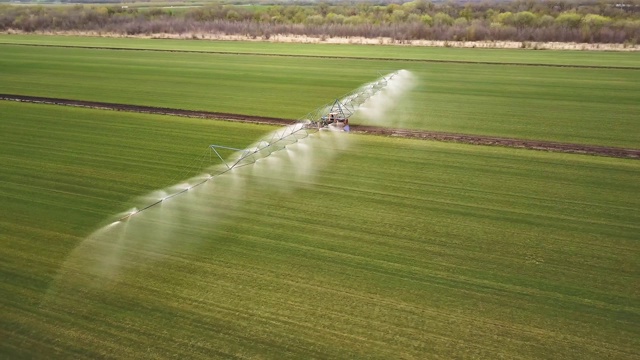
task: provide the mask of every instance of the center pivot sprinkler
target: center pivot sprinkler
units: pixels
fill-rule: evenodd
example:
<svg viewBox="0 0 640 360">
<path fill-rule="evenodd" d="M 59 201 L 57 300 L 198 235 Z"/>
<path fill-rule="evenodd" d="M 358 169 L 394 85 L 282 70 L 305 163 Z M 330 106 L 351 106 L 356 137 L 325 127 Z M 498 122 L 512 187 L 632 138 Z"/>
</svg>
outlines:
<svg viewBox="0 0 640 360">
<path fill-rule="evenodd" d="M 346 95 L 341 99 L 336 99 L 333 103 L 323 106 L 308 114 L 303 118 L 267 136 L 248 148 L 242 149 L 215 144 L 208 147 L 218 157 L 225 167 L 216 173 L 202 178 L 174 193 L 164 197 L 146 206 L 131 212 L 120 218 L 117 222 L 129 220 L 136 215 L 167 200 L 203 184 L 215 177 L 230 171 L 237 167 L 253 164 L 258 160 L 266 157 L 288 145 L 292 144 L 314 132 L 320 130 L 349 131 L 349 118 L 369 99 L 384 89 L 393 78 L 397 76 L 399 72 L 392 72 Z M 228 161 L 220 154 L 219 150 L 229 150 L 236 153 Z"/>
</svg>

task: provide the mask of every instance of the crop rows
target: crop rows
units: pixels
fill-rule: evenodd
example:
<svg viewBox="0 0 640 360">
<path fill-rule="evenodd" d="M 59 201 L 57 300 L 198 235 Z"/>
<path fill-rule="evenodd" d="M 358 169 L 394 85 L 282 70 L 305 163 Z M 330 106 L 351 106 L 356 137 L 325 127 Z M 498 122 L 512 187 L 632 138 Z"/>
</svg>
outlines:
<svg viewBox="0 0 640 360">
<path fill-rule="evenodd" d="M 185 166 L 212 142 L 241 148 L 271 129 L 265 126 L 4 102 L 0 144 L 0 220 L 1 279 L 0 353 L 9 357 L 229 358 L 234 357 L 302 358 L 319 357 L 366 358 L 454 357 L 513 358 L 634 358 L 639 347 L 640 301 L 634 282 L 638 275 L 638 201 L 640 166 L 636 161 L 353 135 L 337 151 L 328 143 L 314 146 L 314 161 L 325 165 L 313 176 L 296 177 L 295 158 L 302 149 L 294 147 L 272 159 L 285 170 L 260 172 L 266 165 L 241 168 L 232 178 L 221 178 L 206 187 L 106 231 L 105 243 L 90 241 L 99 235 L 87 236 L 112 215 L 139 204 L 133 197 L 183 180 Z M 117 272 L 102 283 L 86 277 L 98 262 Z"/>
<path fill-rule="evenodd" d="M 637 118 L 640 108 L 636 99 L 640 97 L 640 70 L 562 68 L 366 60 L 281 57 L 246 55 L 104 50 L 75 48 L 45 48 L 9 45 L 1 45 L 4 53 L 0 63 L 3 73 L 0 93 L 41 96 L 233 113 L 295 119 L 377 77 L 380 70 L 408 69 L 416 76 L 416 87 L 398 106 L 398 111 L 383 117 L 383 126 L 402 127 L 418 129 L 637 148 L 640 143 Z"/>
<path fill-rule="evenodd" d="M 0 101 L 0 358 L 427 358 L 634 359 L 640 348 L 640 294 L 637 289 L 640 219 L 639 161 L 393 138 L 321 132 L 249 166 L 240 167 L 193 189 L 189 177 L 219 163 L 207 148 L 211 143 L 242 149 L 276 127 L 210 120 Z M 436 49 L 285 44 L 265 44 L 1 35 L 0 93 L 176 108 L 294 119 L 390 70 L 409 69 L 416 77 L 416 86 L 380 124 L 354 117 L 353 122 L 404 128 L 639 148 L 640 78 L 635 54 Z M 140 207 L 164 198 L 160 205 L 135 214 Z M 545 64 L 554 66 L 507 65 L 503 63 Z M 134 212 L 127 221 L 114 221 Z"/>
<path fill-rule="evenodd" d="M 23 44 L 27 45 L 127 49 L 134 50 L 138 49 L 166 51 L 242 54 L 256 54 L 290 56 L 359 58 L 454 62 L 480 62 L 500 64 L 510 63 L 517 64 L 587 67 L 618 67 L 639 68 L 640 52 L 548 51 L 532 51 L 497 49 L 468 49 L 433 47 L 397 46 L 367 46 L 355 45 L 274 43 L 231 41 L 163 40 L 157 39 L 92 37 L 39 35 L 0 35 L 0 44 Z"/>
</svg>

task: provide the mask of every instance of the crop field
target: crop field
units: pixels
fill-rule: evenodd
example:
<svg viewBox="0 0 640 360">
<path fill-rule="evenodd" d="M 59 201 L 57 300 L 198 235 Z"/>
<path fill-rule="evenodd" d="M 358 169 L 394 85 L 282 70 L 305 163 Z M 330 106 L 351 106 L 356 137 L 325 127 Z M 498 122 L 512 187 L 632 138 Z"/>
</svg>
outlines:
<svg viewBox="0 0 640 360">
<path fill-rule="evenodd" d="M 59 272 L 83 239 L 109 216 L 128 207 L 133 196 L 169 185 L 186 159 L 196 155 L 214 139 L 237 147 L 265 130 L 261 126 L 49 106 L 3 103 L 0 194 L 2 205 L 2 316 L 0 353 L 12 358 L 44 355 L 102 357 L 212 357 L 368 357 L 389 358 L 478 356 L 516 358 L 634 358 L 639 344 L 640 299 L 636 286 L 640 198 L 628 195 L 639 192 L 640 163 L 636 161 L 361 136 L 311 183 L 292 185 L 291 179 L 271 179 L 288 183 L 286 190 L 269 183 L 250 182 L 240 208 L 223 202 L 210 205 L 230 211 L 216 226 L 178 229 L 168 244 L 147 246 L 144 253 L 160 260 L 124 270 L 121 281 L 104 287 L 75 288 L 77 272 Z M 50 298 L 51 287 L 61 281 L 70 289 Z M 132 252 L 141 244 L 131 243 L 125 247 Z"/>
<path fill-rule="evenodd" d="M 3 53 L 0 63 L 0 93 L 43 96 L 246 114 L 298 119 L 310 111 L 378 76 L 378 72 L 408 68 L 416 77 L 416 87 L 406 99 L 392 126 L 418 129 L 636 148 L 640 143 L 640 124 L 637 120 L 640 109 L 640 69 L 621 69 L 469 64 L 327 58 L 277 57 L 264 55 L 207 54 L 72 48 L 1 45 Z M 123 44 L 129 44 L 130 39 L 118 39 Z"/>
<path fill-rule="evenodd" d="M 172 40 L 168 39 L 116 38 L 40 35 L 0 35 L 0 44 L 20 44 L 83 47 L 99 47 L 121 49 L 137 49 L 243 54 L 262 54 L 325 57 L 335 57 L 410 60 L 465 62 L 484 62 L 500 64 L 510 63 L 540 65 L 544 65 L 640 68 L 640 53 L 636 52 L 548 51 L 509 50 L 503 49 L 464 49 L 433 47 L 395 46 L 376 46 L 320 44 L 272 43 L 229 41 Z"/>
<path fill-rule="evenodd" d="M 212 143 L 243 149 L 278 127 L 233 122 L 0 101 L 0 312 L 0 358 L 272 358 L 283 359 L 338 358 L 635 359 L 640 349 L 640 196 L 640 161 L 634 160 L 352 134 L 317 133 L 249 166 L 236 168 L 195 189 L 187 178 L 220 164 L 207 148 Z M 399 108 L 394 125 L 424 129 L 640 148 L 638 70 L 626 69 L 499 65 L 250 55 L 23 46 L 3 44 L 0 60 L 0 93 L 17 94 L 294 118 L 377 77 L 376 70 L 408 68 L 418 83 Z M 173 188 L 190 190 L 122 222 L 116 220 L 155 199 L 165 197 Z M 90 41 L 129 44 L 129 40 L 75 39 L 85 47 Z M 160 46 L 204 46 L 187 42 L 148 42 Z"/>
</svg>

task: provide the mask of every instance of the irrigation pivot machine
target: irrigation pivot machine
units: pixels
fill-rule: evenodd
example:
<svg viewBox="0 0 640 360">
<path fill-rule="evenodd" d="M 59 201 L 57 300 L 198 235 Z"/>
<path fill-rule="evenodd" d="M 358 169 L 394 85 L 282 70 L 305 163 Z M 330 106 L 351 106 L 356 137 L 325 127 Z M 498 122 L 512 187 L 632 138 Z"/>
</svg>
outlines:
<svg viewBox="0 0 640 360">
<path fill-rule="evenodd" d="M 280 130 L 276 131 L 245 149 L 240 149 L 214 144 L 209 146 L 211 152 L 215 154 L 224 165 L 216 174 L 208 174 L 192 185 L 139 209 L 134 210 L 117 221 L 123 221 L 128 220 L 134 215 L 161 203 L 166 200 L 188 191 L 193 188 L 203 184 L 215 177 L 223 174 L 235 168 L 252 164 L 258 160 L 266 157 L 279 150 L 304 138 L 317 131 L 349 131 L 349 118 L 368 100 L 385 89 L 393 79 L 400 75 L 400 70 L 382 76 L 375 81 L 367 84 L 346 95 L 341 99 L 337 99 L 332 103 L 325 105 L 306 115 L 303 119 L 296 121 Z M 236 152 L 229 159 L 225 159 L 220 152 L 222 150 Z"/>
<path fill-rule="evenodd" d="M 374 82 L 369 83 L 339 99 L 334 100 L 334 102 L 323 106 L 307 114 L 303 119 L 299 120 L 279 131 L 274 132 L 271 136 L 262 139 L 254 146 L 244 149 L 238 149 L 220 145 L 210 145 L 211 149 L 224 164 L 228 170 L 235 167 L 250 164 L 261 158 L 265 157 L 289 144 L 294 143 L 301 139 L 318 130 L 349 131 L 349 119 L 366 101 L 386 88 L 391 80 L 398 75 L 398 71 L 382 76 Z M 218 150 L 235 150 L 240 154 L 230 161 L 225 160 Z"/>
<path fill-rule="evenodd" d="M 308 114 L 302 122 L 306 124 L 308 128 L 317 128 L 320 130 L 339 130 L 349 131 L 349 118 L 369 99 L 387 87 L 390 81 L 395 77 L 399 75 L 398 71 L 386 75 L 382 75 L 378 80 L 365 85 L 358 89 L 346 95 L 341 99 L 337 99 L 330 105 L 326 105 L 317 109 L 317 110 Z"/>
</svg>

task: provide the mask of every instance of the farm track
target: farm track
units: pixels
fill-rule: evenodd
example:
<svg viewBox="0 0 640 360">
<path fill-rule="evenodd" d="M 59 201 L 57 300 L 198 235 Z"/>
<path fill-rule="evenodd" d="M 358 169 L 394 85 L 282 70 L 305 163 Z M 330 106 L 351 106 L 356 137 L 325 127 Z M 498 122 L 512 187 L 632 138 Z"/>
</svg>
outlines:
<svg viewBox="0 0 640 360">
<path fill-rule="evenodd" d="M 351 125 L 352 132 L 356 133 L 420 139 L 480 145 L 530 149 L 535 150 L 594 155 L 621 158 L 640 159 L 640 149 L 635 149 L 568 143 L 535 140 L 517 139 L 476 135 L 417 130 L 385 128 L 381 127 Z M 259 124 L 280 125 L 290 125 L 298 120 L 215 112 L 177 109 L 158 107 L 76 100 L 8 94 L 0 94 L 0 100 L 57 105 L 69 106 L 108 110 L 178 116 L 196 118 L 228 120 Z"/>
<path fill-rule="evenodd" d="M 477 61 L 441 60 L 433 59 L 407 59 L 376 57 L 340 56 L 318 55 L 276 54 L 247 52 L 215 51 L 162 49 L 129 48 L 125 48 L 102 46 L 85 46 L 63 45 L 41 44 L 28 44 L 0 42 L 0 45 L 11 45 L 41 47 L 70 48 L 127 51 L 144 51 L 159 52 L 182 53 L 214 54 L 231 55 L 263 56 L 282 57 L 305 58 L 343 59 L 352 60 L 398 61 L 433 63 L 468 64 L 483 65 L 497 65 L 520 66 L 571 68 L 606 69 L 631 70 L 640 70 L 640 67 L 626 66 L 602 66 L 537 63 L 503 62 Z"/>
</svg>

